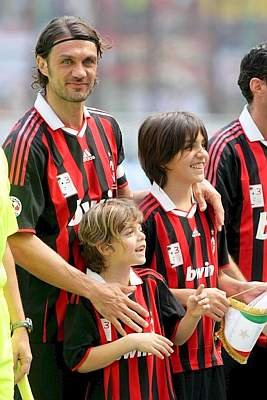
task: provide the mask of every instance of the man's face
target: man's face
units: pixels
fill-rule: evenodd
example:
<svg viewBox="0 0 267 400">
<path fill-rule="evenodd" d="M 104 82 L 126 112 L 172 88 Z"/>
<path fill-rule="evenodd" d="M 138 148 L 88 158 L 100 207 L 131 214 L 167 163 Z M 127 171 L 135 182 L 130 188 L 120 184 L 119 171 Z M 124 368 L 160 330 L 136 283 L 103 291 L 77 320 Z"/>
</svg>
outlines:
<svg viewBox="0 0 267 400">
<path fill-rule="evenodd" d="M 38 66 L 42 73 L 48 77 L 48 83 L 46 89 L 46 93 L 48 98 L 52 96 L 55 100 L 62 100 L 70 102 L 84 102 L 90 94 L 95 84 L 96 79 L 98 58 L 96 45 L 92 42 L 84 40 L 71 40 L 54 46 L 51 51 L 47 59 L 48 60 L 41 59 L 43 65 L 41 69 L 39 64 Z"/>
</svg>

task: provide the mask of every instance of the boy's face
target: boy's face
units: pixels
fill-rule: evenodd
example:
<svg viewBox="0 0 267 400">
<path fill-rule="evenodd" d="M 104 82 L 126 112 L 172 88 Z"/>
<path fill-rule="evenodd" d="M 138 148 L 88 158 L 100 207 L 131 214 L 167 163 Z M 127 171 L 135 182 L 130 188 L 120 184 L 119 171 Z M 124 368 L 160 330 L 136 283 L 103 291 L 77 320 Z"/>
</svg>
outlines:
<svg viewBox="0 0 267 400">
<path fill-rule="evenodd" d="M 109 257 L 110 262 L 112 257 L 116 262 L 118 264 L 127 266 L 140 265 L 145 264 L 145 252 L 146 248 L 145 235 L 142 231 L 141 225 L 136 221 L 132 221 L 125 226 L 121 233 L 121 241 L 115 240 L 111 241 L 112 250 L 113 250 Z"/>
<path fill-rule="evenodd" d="M 166 164 L 167 170 L 168 179 L 173 178 L 177 180 L 177 182 L 191 185 L 191 184 L 195 183 L 200 182 L 204 179 L 204 169 L 208 159 L 208 153 L 205 147 L 206 143 L 204 136 L 199 132 L 197 137 L 192 147 L 186 145 L 184 150 L 179 152 Z"/>
</svg>

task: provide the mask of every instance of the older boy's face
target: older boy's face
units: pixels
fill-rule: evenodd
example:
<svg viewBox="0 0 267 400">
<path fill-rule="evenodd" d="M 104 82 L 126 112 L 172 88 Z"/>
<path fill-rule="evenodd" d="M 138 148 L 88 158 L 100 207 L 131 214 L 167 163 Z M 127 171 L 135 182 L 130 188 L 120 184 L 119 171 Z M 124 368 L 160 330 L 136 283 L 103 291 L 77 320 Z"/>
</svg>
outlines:
<svg viewBox="0 0 267 400">
<path fill-rule="evenodd" d="M 194 183 L 201 182 L 204 178 L 204 169 L 208 159 L 208 153 L 205 147 L 206 143 L 205 138 L 200 131 L 192 147 L 188 147 L 176 154 L 170 162 L 165 165 L 168 169 L 168 180 L 174 178 L 177 182 L 190 185 Z"/>
<path fill-rule="evenodd" d="M 146 248 L 145 235 L 142 231 L 141 225 L 137 221 L 132 221 L 122 230 L 121 235 L 121 241 L 112 241 L 112 246 L 113 250 L 112 255 L 116 260 L 116 262 L 120 263 L 122 266 L 126 266 L 141 265 L 145 263 L 145 252 Z"/>
</svg>

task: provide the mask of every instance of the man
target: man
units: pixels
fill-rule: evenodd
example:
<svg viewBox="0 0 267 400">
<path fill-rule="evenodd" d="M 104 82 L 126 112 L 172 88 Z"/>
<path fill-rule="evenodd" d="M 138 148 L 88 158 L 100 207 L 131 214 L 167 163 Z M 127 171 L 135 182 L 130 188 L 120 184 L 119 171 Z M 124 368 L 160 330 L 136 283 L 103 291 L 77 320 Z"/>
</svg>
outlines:
<svg viewBox="0 0 267 400">
<path fill-rule="evenodd" d="M 238 84 L 248 103 L 243 110 L 239 118 L 231 123 L 211 138 L 209 147 L 210 159 L 207 171 L 207 179 L 213 184 L 221 194 L 225 212 L 225 223 L 227 235 L 228 249 L 233 261 L 230 273 L 235 277 L 241 280 L 267 281 L 267 235 L 266 231 L 267 221 L 267 140 L 267 44 L 262 44 L 252 49 L 244 57 L 241 62 Z M 252 383 L 264 384 L 267 355 L 267 338 L 263 335 L 257 343 L 248 361 L 247 366 L 239 365 L 226 356 L 225 360 L 227 377 L 229 380 L 228 399 L 250 399 L 255 389 Z"/>
<path fill-rule="evenodd" d="M 110 320 L 121 334 L 125 334 L 121 322 L 139 332 L 146 324 L 142 317 L 146 316 L 145 310 L 126 296 L 135 288 L 115 285 L 106 285 L 95 282 L 83 273 L 84 265 L 77 237 L 78 225 L 84 212 L 93 204 L 109 197 L 133 197 L 137 202 L 144 194 L 131 194 L 122 165 L 124 155 L 120 128 L 114 118 L 105 112 L 83 106 L 96 83 L 98 62 L 107 46 L 96 31 L 78 17 L 60 17 L 51 21 L 40 35 L 36 47 L 37 78 L 34 83 L 42 88 L 33 107 L 23 116 L 6 139 L 4 147 L 10 166 L 11 194 L 20 230 L 10 241 L 16 262 L 31 274 L 19 273 L 26 313 L 34 320 L 35 328 L 31 336 L 33 359 L 30 379 L 35 397 L 39 400 L 84 399 L 81 377 L 69 372 L 64 364 L 62 356 L 63 322 L 70 292 L 88 298 L 102 315 Z M 217 202 L 217 196 L 212 191 L 210 198 Z"/>
</svg>

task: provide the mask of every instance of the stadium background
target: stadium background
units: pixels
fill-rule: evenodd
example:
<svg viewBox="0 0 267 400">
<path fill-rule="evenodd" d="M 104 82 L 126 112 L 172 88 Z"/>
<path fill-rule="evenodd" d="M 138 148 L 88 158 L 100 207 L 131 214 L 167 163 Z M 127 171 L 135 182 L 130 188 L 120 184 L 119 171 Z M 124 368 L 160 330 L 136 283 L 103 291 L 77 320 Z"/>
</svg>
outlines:
<svg viewBox="0 0 267 400">
<path fill-rule="evenodd" d="M 34 101 L 35 93 L 30 87 L 32 66 L 34 66 L 34 48 L 38 33 L 49 20 L 56 16 L 65 14 L 82 16 L 98 29 L 112 43 L 113 48 L 105 53 L 99 69 L 100 83 L 89 100 L 90 105 L 109 111 L 117 117 L 123 131 L 127 162 L 126 169 L 131 186 L 135 189 L 142 188 L 148 184 L 138 165 L 137 156 L 137 128 L 147 114 L 167 110 L 188 110 L 197 113 L 205 122 L 209 134 L 239 114 L 244 102 L 236 83 L 241 58 L 248 49 L 256 44 L 267 40 L 267 0 L 187 0 L 12 0 L 0 0 L 0 143 L 4 139 L 12 125 L 27 107 Z"/>
</svg>

